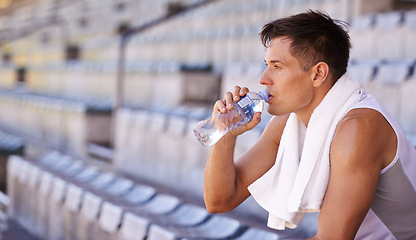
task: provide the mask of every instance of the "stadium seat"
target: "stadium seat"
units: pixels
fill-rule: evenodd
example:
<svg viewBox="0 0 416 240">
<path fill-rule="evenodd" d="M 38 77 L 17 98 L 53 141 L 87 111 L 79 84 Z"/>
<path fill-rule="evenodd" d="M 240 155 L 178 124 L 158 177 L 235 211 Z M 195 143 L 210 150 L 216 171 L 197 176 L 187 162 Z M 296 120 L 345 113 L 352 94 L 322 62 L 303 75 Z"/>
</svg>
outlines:
<svg viewBox="0 0 416 240">
<path fill-rule="evenodd" d="M 132 110 L 126 108 L 122 108 L 116 113 L 115 126 L 114 135 L 115 133 L 115 142 L 116 156 L 116 160 L 117 162 L 127 158 L 130 157 L 126 155 L 126 151 L 122 150 L 126 148 L 124 147 L 129 145 L 130 141 L 131 134 L 130 129 L 132 129 L 133 121 L 133 114 Z"/>
<path fill-rule="evenodd" d="M 413 104 L 416 102 L 416 96 L 415 92 L 416 86 L 416 80 L 415 65 L 413 65 L 412 76 L 405 82 L 400 86 L 400 91 L 401 95 L 399 103 L 401 107 L 400 115 L 399 113 L 398 119 L 403 129 L 409 136 L 413 136 L 411 139 L 413 144 L 416 146 L 416 123 L 415 125 L 416 119 L 416 109 Z"/>
<path fill-rule="evenodd" d="M 152 187 L 145 185 L 139 184 L 135 184 L 131 191 L 123 195 L 113 199 L 113 202 L 120 206 L 134 206 L 142 204 L 148 201 L 156 194 L 156 190 Z"/>
<path fill-rule="evenodd" d="M 10 201 L 9 206 L 7 210 L 7 213 L 11 216 L 16 217 L 18 213 L 21 199 L 21 192 L 19 176 L 21 173 L 21 167 L 24 163 L 25 164 L 22 158 L 21 157 L 12 155 L 8 158 L 7 171 L 7 187 L 8 191 L 7 193 L 9 197 Z"/>
<path fill-rule="evenodd" d="M 52 192 L 53 183 L 55 179 L 55 178 L 51 173 L 47 172 L 43 171 L 45 172 L 42 172 L 40 183 L 39 190 L 37 193 L 37 201 L 36 199 L 37 205 L 37 213 L 36 211 L 37 221 L 36 219 L 37 231 L 34 233 L 38 236 L 48 236 L 48 218 L 49 206 L 50 196 Z"/>
<path fill-rule="evenodd" d="M 98 174 L 92 181 L 84 183 L 85 184 L 80 184 L 81 187 L 87 191 L 102 193 L 102 190 L 110 185 L 114 181 L 116 177 L 115 174 L 114 174 L 110 172 L 102 172 Z"/>
<path fill-rule="evenodd" d="M 95 235 L 94 233 L 94 238 L 99 239 L 110 239 L 115 238 L 121 223 L 123 211 L 122 207 L 113 204 L 109 202 L 104 202 L 102 206 L 102 209 L 101 214 L 99 217 L 99 224 L 102 231 L 97 231 Z"/>
<path fill-rule="evenodd" d="M 126 212 L 123 217 L 122 224 L 120 228 L 118 236 L 119 236 L 119 239 L 124 240 L 144 240 L 147 235 L 147 228 L 150 224 L 148 220 L 146 218 L 142 217 L 139 216 L 130 212 Z M 145 228 L 142 227 L 145 226 Z"/>
<path fill-rule="evenodd" d="M 188 227 L 192 227 L 202 223 L 208 220 L 211 216 L 206 209 L 192 204 L 183 203 L 176 209 L 168 214 L 161 217 L 156 218 L 152 218 L 152 223 L 162 226 L 181 227 L 181 228 Z"/>
<path fill-rule="evenodd" d="M 15 175 L 14 180 L 11 187 L 13 188 L 11 197 L 11 201 L 14 201 L 10 207 L 11 212 L 15 218 L 21 220 L 21 224 L 25 227 L 30 226 L 30 217 L 33 216 L 31 210 L 32 206 L 27 201 L 33 196 L 28 196 L 31 192 L 30 185 L 34 185 L 30 180 L 34 180 L 32 176 L 37 172 L 34 171 L 34 166 L 21 158 L 13 155 L 12 160 L 12 166 L 15 170 L 12 170 L 12 175 Z"/>
<path fill-rule="evenodd" d="M 240 135 L 235 147 L 235 153 L 234 153 L 236 158 L 240 157 L 240 156 L 257 142 L 260 137 L 263 130 L 263 126 L 256 126 L 255 128 L 250 131 L 243 133 L 245 134 Z M 263 119 L 262 119 L 262 121 L 268 121 Z"/>
<path fill-rule="evenodd" d="M 187 115 L 186 109 L 181 112 L 177 109 L 176 112 L 172 112 L 167 119 L 167 129 L 165 133 L 158 141 L 159 146 L 163 148 L 159 155 L 157 167 L 154 173 L 158 175 L 161 180 L 170 183 L 169 187 L 173 189 L 180 190 L 186 180 L 187 172 L 182 170 L 187 169 L 186 163 L 184 160 L 184 153 L 187 149 L 185 142 L 185 132 L 188 123 L 186 113 Z"/>
<path fill-rule="evenodd" d="M 152 225 L 149 230 L 149 233 L 147 238 L 145 239 L 150 240 L 175 240 L 180 239 L 174 232 L 170 231 L 167 230 L 157 225 Z"/>
<path fill-rule="evenodd" d="M 375 49 L 376 44 L 374 44 L 375 40 L 374 19 L 374 15 L 364 15 L 357 17 L 353 18 L 350 23 L 350 35 L 352 44 L 351 55 L 351 59 L 353 60 L 374 59 L 376 55 L 376 47 Z"/>
<path fill-rule="evenodd" d="M 368 92 L 375 96 L 378 100 L 387 110 L 392 116 L 398 117 L 403 109 L 401 104 L 402 92 L 402 85 L 409 79 L 412 68 L 412 62 L 406 61 L 400 61 L 398 62 L 392 62 L 386 63 L 379 65 L 377 73 L 375 77 L 374 81 L 367 85 L 366 88 Z"/>
<path fill-rule="evenodd" d="M 48 218 L 47 225 L 48 231 L 47 238 L 53 240 L 63 239 L 64 236 L 63 233 L 64 226 L 63 221 L 64 217 L 63 214 L 63 210 L 65 198 L 67 194 L 67 183 L 62 179 L 58 177 L 55 177 L 52 188 L 51 196 L 49 200 Z"/>
<path fill-rule="evenodd" d="M 391 12 L 387 13 L 383 13 L 376 15 L 375 24 L 375 34 L 376 56 L 379 59 L 400 59 L 404 58 L 404 48 L 405 44 L 404 39 L 403 16 L 402 12 Z"/>
<path fill-rule="evenodd" d="M 80 211 L 82 204 L 84 192 L 83 189 L 73 184 L 68 184 L 67 195 L 65 199 L 63 210 L 63 234 L 66 239 L 77 240 L 77 231 L 73 231 L 76 229 L 78 219 L 81 218 Z"/>
<path fill-rule="evenodd" d="M 144 176 L 145 178 L 156 182 L 156 183 L 160 183 L 163 178 L 158 171 L 159 163 L 158 163 L 160 155 L 164 148 L 159 142 L 161 138 L 165 136 L 166 132 L 168 116 L 167 112 L 161 111 L 159 112 L 152 112 L 148 128 L 149 132 L 147 136 L 146 147 L 147 151 L 145 151 L 144 156 L 146 160 L 143 163 L 142 167 L 146 169 L 146 173 Z"/>
<path fill-rule="evenodd" d="M 104 189 L 100 195 L 107 199 L 110 199 L 117 198 L 126 194 L 132 190 L 134 186 L 134 184 L 132 180 L 120 177 L 116 177 L 113 182 L 109 186 Z"/>
<path fill-rule="evenodd" d="M 125 145 L 119 144 L 118 145 L 116 157 L 114 163 L 118 168 L 123 170 L 129 173 L 136 174 L 144 175 L 147 170 L 144 166 L 148 160 L 146 157 L 147 147 L 146 143 L 148 134 L 152 134 L 148 131 L 149 119 L 149 112 L 144 110 L 135 110 L 133 113 L 133 123 L 129 130 L 130 139 Z"/>
<path fill-rule="evenodd" d="M 104 199 L 97 195 L 90 192 L 86 192 L 83 198 L 80 216 L 78 217 L 76 229 L 77 233 L 77 239 L 92 239 L 96 230 L 97 232 L 96 226 L 98 218 L 100 215 L 102 210 L 101 207 Z"/>
<path fill-rule="evenodd" d="M 186 180 L 183 182 L 183 186 L 182 191 L 195 196 L 202 196 L 203 176 L 204 169 L 206 161 L 209 155 L 210 148 L 202 146 L 197 140 L 193 131 L 198 122 L 205 119 L 211 117 L 211 111 L 207 111 L 206 109 L 200 108 L 201 109 L 196 109 L 187 117 L 189 118 L 185 135 L 185 145 L 187 148 L 184 154 L 184 163 L 182 171 L 186 173 L 185 176 Z"/>
<path fill-rule="evenodd" d="M 386 84 L 391 85 L 399 85 L 403 83 L 409 78 L 413 67 L 414 62 L 412 61 L 398 61 L 396 62 L 387 62 L 389 63 L 379 65 L 378 71 L 376 76 L 375 81 Z"/>
<path fill-rule="evenodd" d="M 349 64 L 347 71 L 347 75 L 351 78 L 358 80 L 360 83 L 364 88 L 374 79 L 377 68 L 380 63 L 380 61 L 376 60 L 365 60 L 361 61 L 354 61 Z"/>
<path fill-rule="evenodd" d="M 148 235 L 147 240 L 163 240 L 186 239 L 190 240 L 193 239 L 231 239 L 240 235 L 246 228 L 239 223 L 239 221 L 233 219 L 218 215 L 214 215 L 208 220 L 202 224 L 197 225 L 193 227 L 189 227 L 183 228 L 167 226 L 162 227 L 155 225 L 151 225 L 149 231 Z"/>
<path fill-rule="evenodd" d="M 141 216 L 145 216 L 147 218 L 151 218 L 152 216 L 156 216 L 165 215 L 173 211 L 178 207 L 181 202 L 178 198 L 170 195 L 158 193 L 149 201 L 139 205 L 134 206 L 126 206 L 126 209 Z"/>
<path fill-rule="evenodd" d="M 120 231 L 117 235 L 122 237 L 120 239 L 131 239 L 132 234 L 132 230 L 135 235 L 134 239 L 141 239 L 145 237 L 147 232 L 148 227 L 152 220 L 152 218 L 157 218 L 165 216 L 176 209 L 180 203 L 178 198 L 164 194 L 158 194 L 150 199 L 143 199 L 139 202 L 136 197 L 135 204 L 123 205 L 113 204 L 108 206 L 106 219 L 101 220 L 101 215 L 100 217 L 101 225 L 104 224 L 107 229 L 105 234 L 101 233 L 97 235 L 109 235 L 109 229 L 115 230 L 115 220 L 109 220 L 108 217 L 113 214 L 120 215 L 121 205 L 124 213 L 126 211 L 122 219 Z M 128 198 L 133 196 L 124 196 Z"/>
<path fill-rule="evenodd" d="M 68 184 L 67 195 L 65 199 L 65 207 L 69 209 L 72 212 L 76 212 L 80 210 L 81 205 L 82 201 L 83 189 L 73 184 Z"/>
<path fill-rule="evenodd" d="M 253 228 L 249 228 L 240 236 L 232 239 L 239 240 L 251 240 L 255 239 L 268 240 L 275 240 L 284 239 L 280 237 L 279 236 L 279 235 L 270 231 L 262 230 Z"/>
<path fill-rule="evenodd" d="M 404 39 L 405 37 L 404 44 L 404 57 L 407 59 L 412 60 L 416 59 L 416 44 L 414 43 L 416 38 L 416 10 L 411 11 L 405 12 L 404 17 L 404 26 L 405 34 Z"/>
</svg>

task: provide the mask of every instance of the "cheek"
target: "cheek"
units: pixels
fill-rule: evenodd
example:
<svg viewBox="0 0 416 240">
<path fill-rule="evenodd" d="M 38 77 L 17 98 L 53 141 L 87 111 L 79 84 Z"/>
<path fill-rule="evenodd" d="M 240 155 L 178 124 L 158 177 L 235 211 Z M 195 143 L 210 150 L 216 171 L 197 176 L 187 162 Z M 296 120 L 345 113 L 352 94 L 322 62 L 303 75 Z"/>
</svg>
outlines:
<svg viewBox="0 0 416 240">
<path fill-rule="evenodd" d="M 277 98 L 276 105 L 270 107 L 270 110 L 281 112 L 281 114 L 285 114 L 294 111 L 298 110 L 308 105 L 312 101 L 313 97 L 313 90 L 308 87 L 307 85 L 303 84 L 292 84 L 281 89 L 283 90 Z"/>
<path fill-rule="evenodd" d="M 312 101 L 313 97 L 313 89 L 305 85 L 299 85 L 293 92 L 293 96 L 296 102 L 301 105 L 305 105 Z"/>
</svg>

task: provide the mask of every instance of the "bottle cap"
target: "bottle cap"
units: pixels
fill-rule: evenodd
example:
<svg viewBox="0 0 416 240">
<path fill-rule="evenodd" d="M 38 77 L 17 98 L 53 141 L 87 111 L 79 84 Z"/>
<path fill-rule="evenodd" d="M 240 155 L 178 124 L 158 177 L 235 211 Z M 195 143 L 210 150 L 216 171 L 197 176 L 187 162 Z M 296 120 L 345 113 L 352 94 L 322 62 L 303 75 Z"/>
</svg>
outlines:
<svg viewBox="0 0 416 240">
<path fill-rule="evenodd" d="M 269 98 L 270 98 L 270 94 L 269 94 L 268 90 L 264 90 L 260 92 L 259 93 L 260 98 L 266 102 L 268 102 Z"/>
</svg>

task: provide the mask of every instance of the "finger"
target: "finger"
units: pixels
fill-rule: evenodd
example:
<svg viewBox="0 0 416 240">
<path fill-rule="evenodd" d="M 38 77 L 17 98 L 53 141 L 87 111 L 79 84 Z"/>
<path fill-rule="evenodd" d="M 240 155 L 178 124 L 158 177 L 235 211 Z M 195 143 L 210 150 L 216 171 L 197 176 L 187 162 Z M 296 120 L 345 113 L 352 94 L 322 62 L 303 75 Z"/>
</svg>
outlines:
<svg viewBox="0 0 416 240">
<path fill-rule="evenodd" d="M 239 95 L 242 96 L 246 95 L 249 91 L 250 90 L 246 87 L 244 87 L 240 90 Z"/>
<path fill-rule="evenodd" d="M 258 125 L 261 121 L 261 112 L 256 112 L 258 113 L 255 113 L 252 120 L 246 124 L 246 131 L 253 129 L 254 127 Z"/>
<path fill-rule="evenodd" d="M 233 99 L 235 102 L 239 101 L 240 97 L 240 93 L 241 87 L 239 86 L 234 86 L 233 91 Z"/>
<path fill-rule="evenodd" d="M 240 126 L 234 129 L 230 132 L 233 136 L 237 136 L 243 134 L 243 133 L 252 129 L 256 126 L 261 122 L 261 112 L 257 112 L 259 113 L 255 113 L 252 120 L 246 124 L 242 126 Z"/>
<path fill-rule="evenodd" d="M 215 115 L 219 112 L 226 113 L 227 111 L 224 101 L 220 100 L 218 100 L 215 104 L 213 110 L 214 110 L 213 115 Z"/>
<path fill-rule="evenodd" d="M 228 110 L 232 110 L 233 108 L 233 94 L 231 92 L 227 92 L 224 96 L 225 106 Z"/>
</svg>

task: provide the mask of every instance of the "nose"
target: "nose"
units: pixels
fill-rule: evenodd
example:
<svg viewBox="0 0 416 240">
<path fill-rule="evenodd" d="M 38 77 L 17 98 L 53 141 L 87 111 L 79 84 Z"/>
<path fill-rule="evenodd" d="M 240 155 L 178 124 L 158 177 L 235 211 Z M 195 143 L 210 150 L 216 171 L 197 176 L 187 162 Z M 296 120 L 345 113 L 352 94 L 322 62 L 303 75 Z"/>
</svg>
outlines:
<svg viewBox="0 0 416 240">
<path fill-rule="evenodd" d="M 272 84 L 272 81 L 268 75 L 268 68 L 266 68 L 263 73 L 259 80 L 259 83 L 262 85 L 268 86 Z"/>
</svg>

